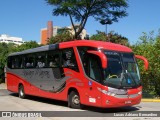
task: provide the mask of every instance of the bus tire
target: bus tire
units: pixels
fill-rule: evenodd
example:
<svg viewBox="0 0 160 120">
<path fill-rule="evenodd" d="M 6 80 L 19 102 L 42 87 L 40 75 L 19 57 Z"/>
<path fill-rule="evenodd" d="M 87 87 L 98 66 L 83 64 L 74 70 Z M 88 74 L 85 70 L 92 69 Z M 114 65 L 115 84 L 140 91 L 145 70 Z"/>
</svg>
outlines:
<svg viewBox="0 0 160 120">
<path fill-rule="evenodd" d="M 74 91 L 71 91 L 69 95 L 69 101 L 68 99 L 69 104 L 68 102 L 69 106 L 70 107 L 76 109 L 80 109 L 81 107 L 80 101 L 80 97 L 78 93 Z"/>
<path fill-rule="evenodd" d="M 19 97 L 23 99 L 24 99 L 26 95 L 25 94 L 25 93 L 23 85 L 20 85 L 19 88 Z"/>
</svg>

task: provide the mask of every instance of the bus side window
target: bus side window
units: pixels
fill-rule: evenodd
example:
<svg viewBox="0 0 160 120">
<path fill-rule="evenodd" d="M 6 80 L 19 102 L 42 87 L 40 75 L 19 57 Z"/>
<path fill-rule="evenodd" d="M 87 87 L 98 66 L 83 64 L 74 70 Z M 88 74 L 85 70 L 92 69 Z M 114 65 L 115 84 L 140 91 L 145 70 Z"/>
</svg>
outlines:
<svg viewBox="0 0 160 120">
<path fill-rule="evenodd" d="M 12 57 L 8 57 L 7 62 L 7 64 L 8 68 L 12 68 Z"/>
<path fill-rule="evenodd" d="M 99 57 L 94 55 L 86 54 L 84 64 L 85 62 L 84 68 L 86 75 L 91 78 L 95 81 L 100 82 L 102 79 L 102 72 L 100 71 L 102 71 L 100 59 Z"/>
<path fill-rule="evenodd" d="M 74 52 L 72 48 L 67 48 L 69 49 L 63 49 L 62 52 L 62 67 L 66 67 L 76 71 L 78 72 L 79 71 L 76 59 Z"/>
<path fill-rule="evenodd" d="M 25 58 L 25 67 L 28 68 L 34 68 L 35 64 L 35 58 L 33 54 L 28 54 L 30 55 L 26 55 Z"/>
<path fill-rule="evenodd" d="M 48 53 L 47 58 L 48 64 L 47 62 L 48 66 L 49 67 L 60 67 L 60 62 L 59 51 L 51 51 L 49 52 Z"/>
<path fill-rule="evenodd" d="M 88 50 L 95 50 L 95 48 L 87 47 L 78 47 L 79 54 L 83 65 L 84 70 L 87 76 L 95 81 L 99 82 L 101 81 L 103 77 L 101 67 L 101 62 L 99 57 L 95 55 L 88 54 L 87 51 Z"/>
<path fill-rule="evenodd" d="M 11 65 L 12 70 L 13 69 L 16 68 L 16 64 L 15 66 L 16 62 L 15 57 L 12 57 L 11 62 L 12 60 Z"/>
<path fill-rule="evenodd" d="M 12 56 L 8 58 L 8 67 L 13 69 L 17 69 L 21 68 L 22 60 L 23 59 L 19 56 Z"/>
<path fill-rule="evenodd" d="M 46 66 L 46 61 L 45 63 L 46 59 L 46 54 L 44 53 L 37 53 L 36 55 L 36 59 L 34 60 L 36 60 L 35 64 L 36 62 L 36 67 L 39 68 L 47 67 Z"/>
<path fill-rule="evenodd" d="M 23 65 L 22 62 L 23 64 L 22 57 L 23 56 L 17 56 L 16 59 L 16 68 L 22 68 L 23 66 Z"/>
</svg>

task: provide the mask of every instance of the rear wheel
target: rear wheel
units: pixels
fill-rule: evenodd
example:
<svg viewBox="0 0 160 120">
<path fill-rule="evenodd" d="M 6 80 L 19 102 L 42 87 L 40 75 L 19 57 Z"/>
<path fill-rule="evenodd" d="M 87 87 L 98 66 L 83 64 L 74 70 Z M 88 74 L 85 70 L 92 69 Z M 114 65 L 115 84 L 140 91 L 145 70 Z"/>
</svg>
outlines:
<svg viewBox="0 0 160 120">
<path fill-rule="evenodd" d="M 68 105 L 69 103 L 69 107 L 77 109 L 80 109 L 81 107 L 79 94 L 77 92 L 73 91 L 71 93 L 70 91 L 69 98 L 68 103 L 69 101 Z"/>
<path fill-rule="evenodd" d="M 23 85 L 20 85 L 19 88 L 19 97 L 23 99 L 25 98 L 25 93 Z"/>
</svg>

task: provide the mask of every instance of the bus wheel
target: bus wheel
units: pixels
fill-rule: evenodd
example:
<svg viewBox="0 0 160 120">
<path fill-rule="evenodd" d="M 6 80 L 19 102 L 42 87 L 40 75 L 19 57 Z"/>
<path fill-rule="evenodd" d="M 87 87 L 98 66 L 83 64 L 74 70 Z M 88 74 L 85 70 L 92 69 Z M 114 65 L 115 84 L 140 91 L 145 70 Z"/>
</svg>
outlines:
<svg viewBox="0 0 160 120">
<path fill-rule="evenodd" d="M 20 85 L 19 88 L 19 97 L 23 99 L 25 98 L 25 94 L 23 85 Z"/>
<path fill-rule="evenodd" d="M 77 92 L 73 91 L 69 94 L 69 101 L 68 102 L 70 103 L 68 103 L 71 108 L 80 109 L 81 107 L 79 94 Z"/>
</svg>

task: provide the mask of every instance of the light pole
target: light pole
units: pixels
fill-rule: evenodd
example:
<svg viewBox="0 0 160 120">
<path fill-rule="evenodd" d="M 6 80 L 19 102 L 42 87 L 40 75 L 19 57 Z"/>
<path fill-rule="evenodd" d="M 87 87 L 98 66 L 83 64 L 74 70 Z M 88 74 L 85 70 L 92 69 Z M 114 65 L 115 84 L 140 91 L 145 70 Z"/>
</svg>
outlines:
<svg viewBox="0 0 160 120">
<path fill-rule="evenodd" d="M 108 25 L 112 24 L 112 20 L 108 19 L 106 20 L 101 20 L 100 22 L 103 26 L 104 24 L 106 29 L 105 33 L 106 31 L 106 36 L 108 36 L 107 33 L 108 35 L 107 30 L 107 23 Z"/>
<path fill-rule="evenodd" d="M 109 20 L 105 22 L 106 28 L 106 35 L 108 39 L 109 43 L 110 42 L 110 38 L 109 37 L 111 36 L 108 36 L 107 29 L 107 23 L 109 25 L 113 23 L 111 22 L 113 21 Z"/>
<path fill-rule="evenodd" d="M 107 34 L 107 23 L 106 25 L 106 36 Z"/>
<path fill-rule="evenodd" d="M 109 20 L 102 20 L 99 22 L 103 25 L 106 25 L 106 36 L 107 34 L 107 23 L 108 25 L 112 24 L 112 21 L 108 19 Z"/>
</svg>

